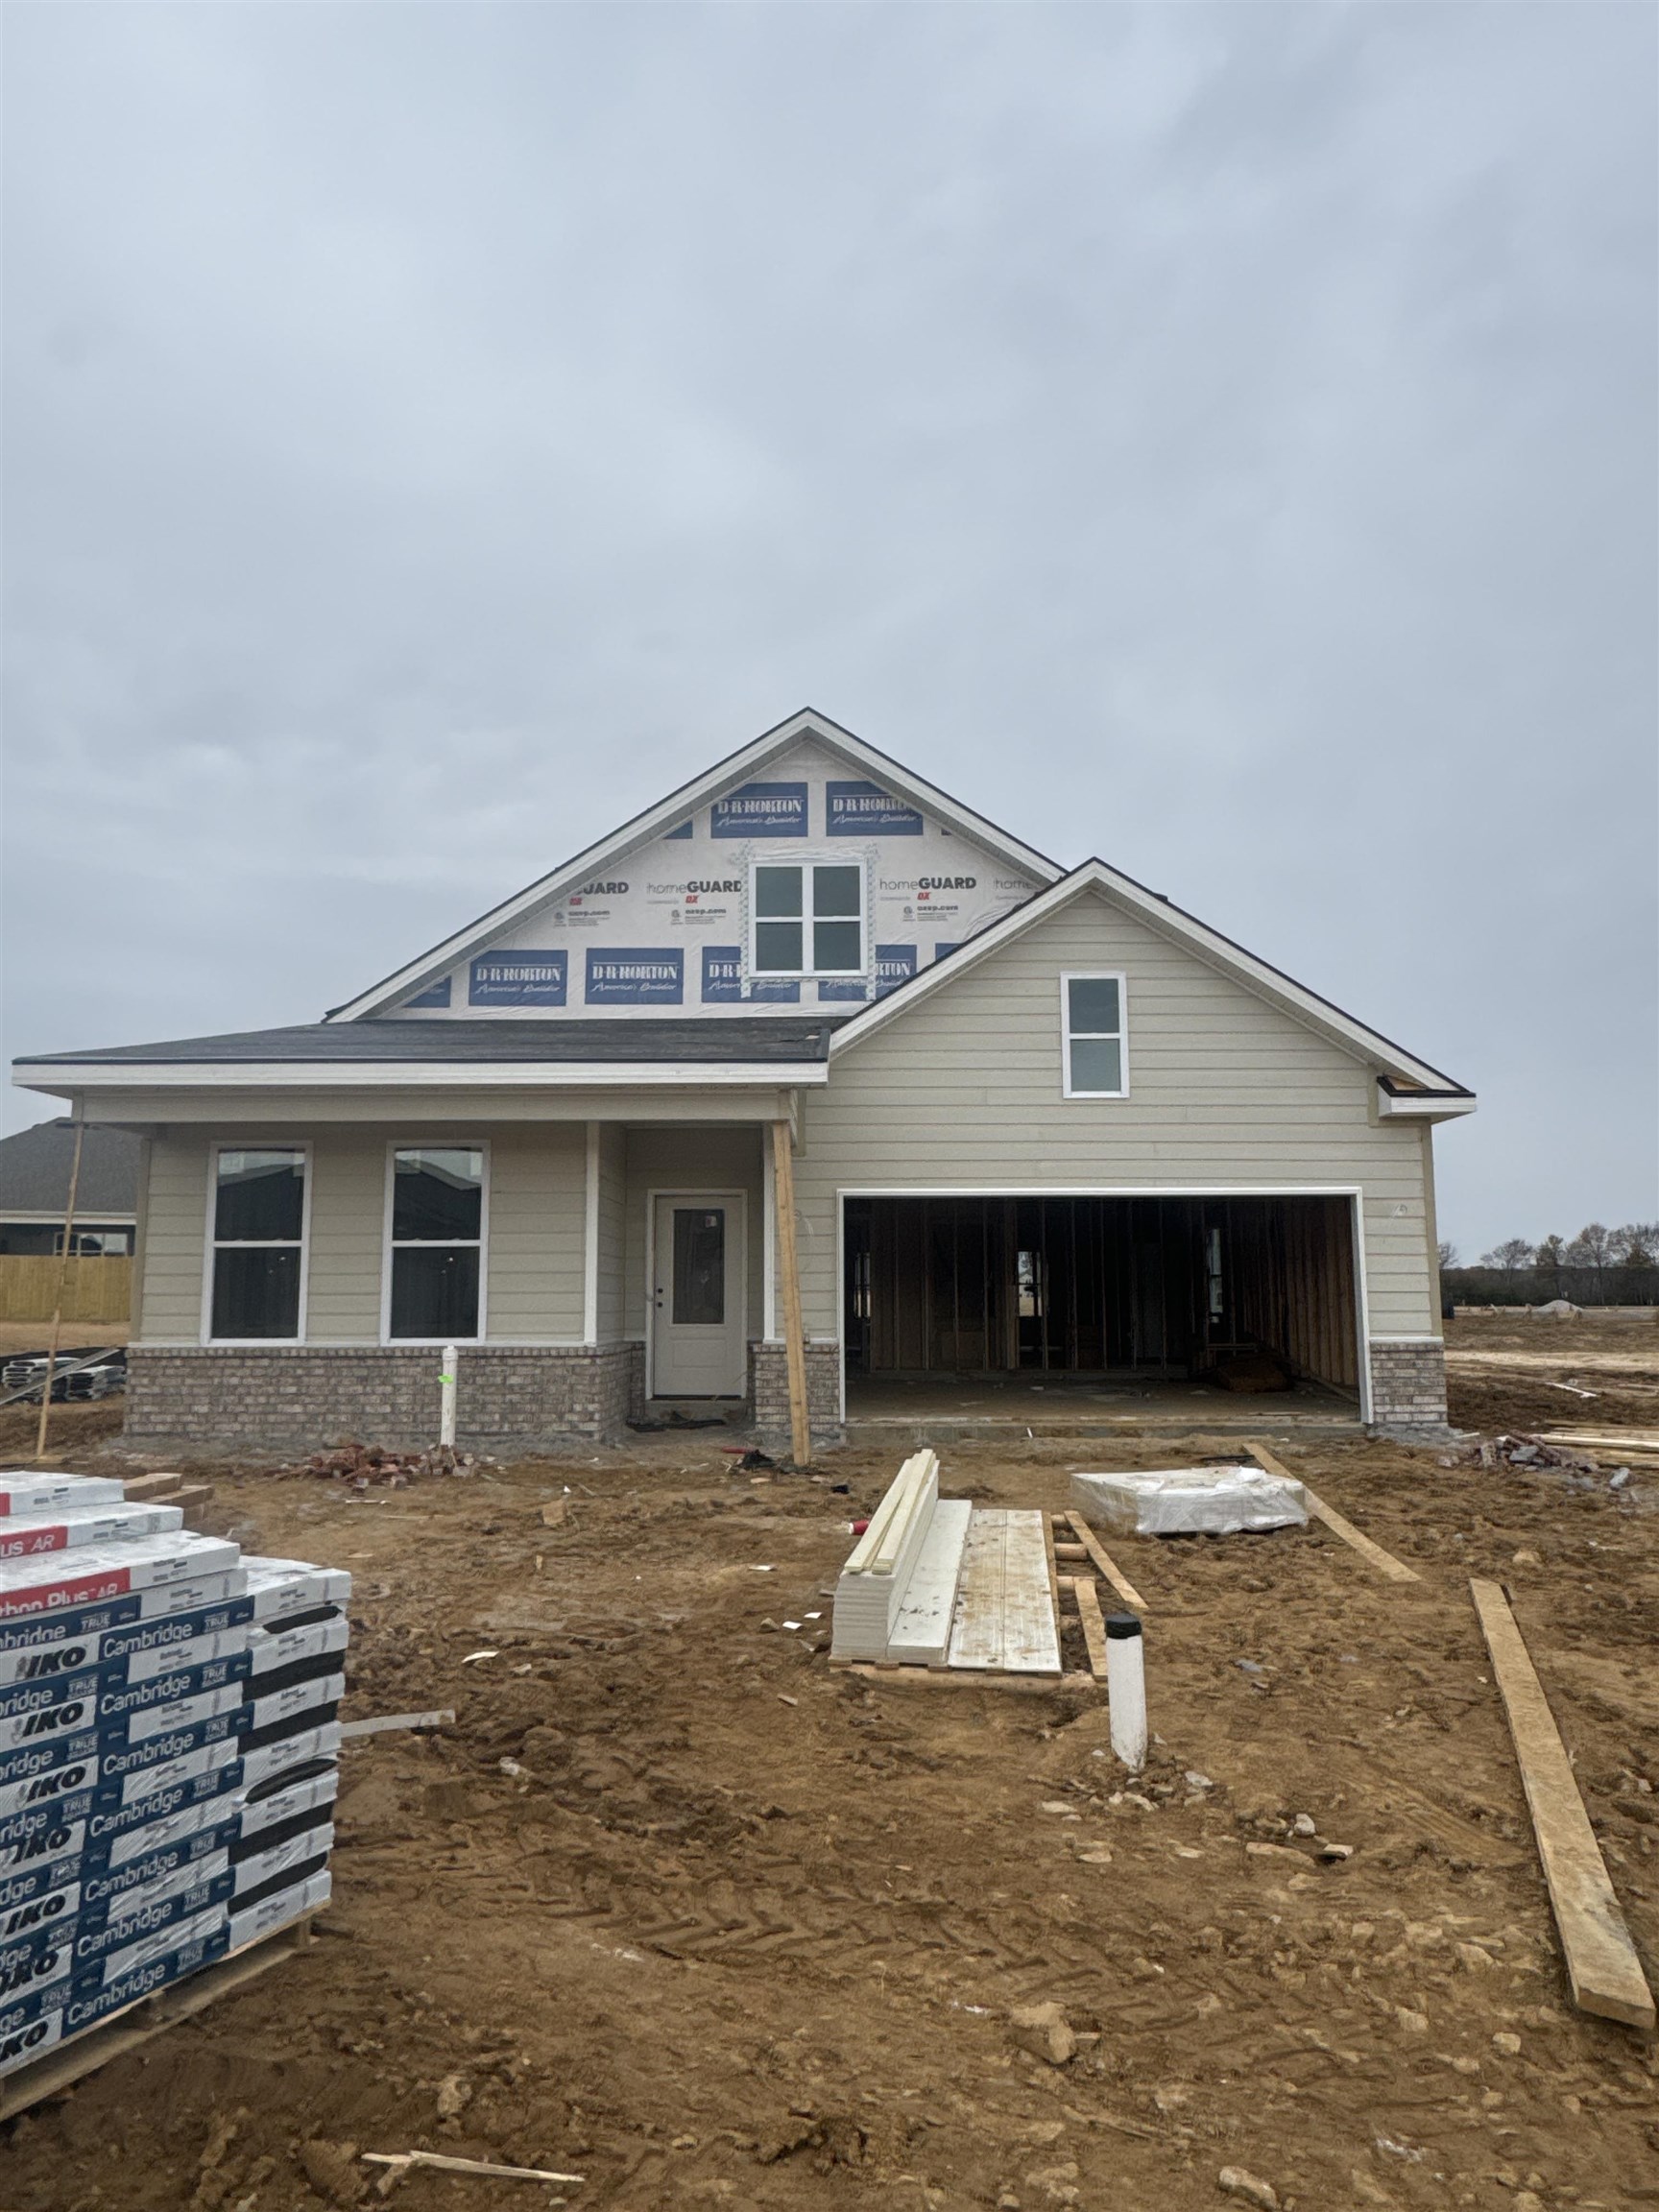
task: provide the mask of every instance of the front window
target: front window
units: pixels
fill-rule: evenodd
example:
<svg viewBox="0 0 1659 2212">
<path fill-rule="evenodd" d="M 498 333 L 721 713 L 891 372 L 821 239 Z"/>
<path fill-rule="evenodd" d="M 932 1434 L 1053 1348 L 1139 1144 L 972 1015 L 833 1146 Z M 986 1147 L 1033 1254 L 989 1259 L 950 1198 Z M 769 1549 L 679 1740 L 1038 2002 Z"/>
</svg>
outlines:
<svg viewBox="0 0 1659 2212">
<path fill-rule="evenodd" d="M 304 1222 L 305 1155 L 301 1148 L 224 1149 L 216 1154 L 209 1333 L 212 1340 L 299 1340 Z"/>
<path fill-rule="evenodd" d="M 1070 1097 L 1119 1097 L 1127 1095 L 1127 1068 L 1124 1013 L 1124 977 L 1120 974 L 1070 975 L 1062 978 L 1062 998 L 1065 1032 L 1065 1094 Z"/>
<path fill-rule="evenodd" d="M 469 1147 L 425 1147 L 396 1149 L 393 1160 L 389 1337 L 444 1342 L 477 1338 L 479 1327 L 484 1174 L 483 1150 Z"/>
<path fill-rule="evenodd" d="M 761 864 L 754 867 L 752 970 L 757 975 L 812 975 L 863 974 L 865 968 L 863 930 L 863 869 L 858 863 Z"/>
</svg>

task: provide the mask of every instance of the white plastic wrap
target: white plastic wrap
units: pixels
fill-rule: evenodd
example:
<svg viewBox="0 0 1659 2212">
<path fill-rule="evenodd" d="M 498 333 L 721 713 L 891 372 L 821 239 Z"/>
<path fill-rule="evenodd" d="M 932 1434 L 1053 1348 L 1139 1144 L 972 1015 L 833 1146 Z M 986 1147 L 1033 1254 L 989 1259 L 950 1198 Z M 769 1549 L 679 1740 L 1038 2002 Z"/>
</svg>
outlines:
<svg viewBox="0 0 1659 2212">
<path fill-rule="evenodd" d="M 1125 1473 L 1077 1473 L 1071 1477 L 1071 1502 L 1087 1522 L 1118 1535 L 1221 1534 L 1307 1525 L 1306 1492 L 1300 1482 L 1248 1467 L 1231 1466 Z"/>
</svg>

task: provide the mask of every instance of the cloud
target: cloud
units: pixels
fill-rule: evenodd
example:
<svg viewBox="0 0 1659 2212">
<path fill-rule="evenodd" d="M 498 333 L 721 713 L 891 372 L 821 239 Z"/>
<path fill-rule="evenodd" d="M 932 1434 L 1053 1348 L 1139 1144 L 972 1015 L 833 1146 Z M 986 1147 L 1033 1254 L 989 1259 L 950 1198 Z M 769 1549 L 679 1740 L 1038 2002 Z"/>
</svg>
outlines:
<svg viewBox="0 0 1659 2212">
<path fill-rule="evenodd" d="M 13 1052 L 311 1019 L 808 699 L 1062 859 L 1097 850 L 1481 1090 L 1483 1113 L 1442 1138 L 1443 1226 L 1464 1243 L 1654 1211 L 1654 19 L 1637 10 L 189 8 L 13 10 L 7 87 L 8 1045 Z"/>
</svg>

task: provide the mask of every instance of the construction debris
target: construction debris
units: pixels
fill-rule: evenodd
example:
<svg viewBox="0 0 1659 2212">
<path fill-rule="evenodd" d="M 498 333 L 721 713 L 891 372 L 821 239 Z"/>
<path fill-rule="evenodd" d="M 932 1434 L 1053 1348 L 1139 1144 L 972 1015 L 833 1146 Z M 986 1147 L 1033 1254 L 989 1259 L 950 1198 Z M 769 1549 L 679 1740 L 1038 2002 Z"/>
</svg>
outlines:
<svg viewBox="0 0 1659 2212">
<path fill-rule="evenodd" d="M 579 2184 L 586 2178 L 580 2175 L 475 2160 L 417 2150 L 401 2153 L 362 2152 L 364 2162 L 389 2169 L 379 2184 L 378 2194 L 386 2195 L 391 2184 L 414 2167 L 479 2176 L 522 2179 L 560 2184 Z"/>
<path fill-rule="evenodd" d="M 308 1475 L 361 1491 L 373 1487 L 400 1488 L 425 1477 L 473 1476 L 482 1468 L 497 1464 L 491 1456 L 459 1452 L 452 1446 L 440 1445 L 419 1452 L 399 1452 L 383 1447 L 349 1442 L 312 1455 L 306 1460 L 282 1472 L 291 1475 Z"/>
<path fill-rule="evenodd" d="M 22 1471 L 0 1479 L 0 1870 L 7 1878 L 0 1922 L 0 2075 L 15 2074 L 149 1996 L 313 1911 L 327 1899 L 349 1575 L 292 1561 L 243 1557 L 234 1542 L 183 1532 L 178 1505 L 112 1503 L 106 1480 L 78 1480 L 85 1501 L 76 1503 L 69 1478 Z"/>
</svg>

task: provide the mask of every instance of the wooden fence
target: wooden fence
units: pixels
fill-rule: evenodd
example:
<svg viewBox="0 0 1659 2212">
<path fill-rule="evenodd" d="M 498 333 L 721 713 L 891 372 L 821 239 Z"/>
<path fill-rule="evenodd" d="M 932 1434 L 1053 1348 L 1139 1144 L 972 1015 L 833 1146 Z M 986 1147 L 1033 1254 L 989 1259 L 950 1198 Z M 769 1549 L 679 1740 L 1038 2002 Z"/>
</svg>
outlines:
<svg viewBox="0 0 1659 2212">
<path fill-rule="evenodd" d="M 124 1322 L 129 1318 L 133 1261 L 129 1256 L 77 1256 L 70 1259 L 63 1286 L 63 1318 L 65 1323 Z M 0 1255 L 0 1322 L 49 1323 L 55 1310 L 61 1262 L 56 1255 Z"/>
</svg>

